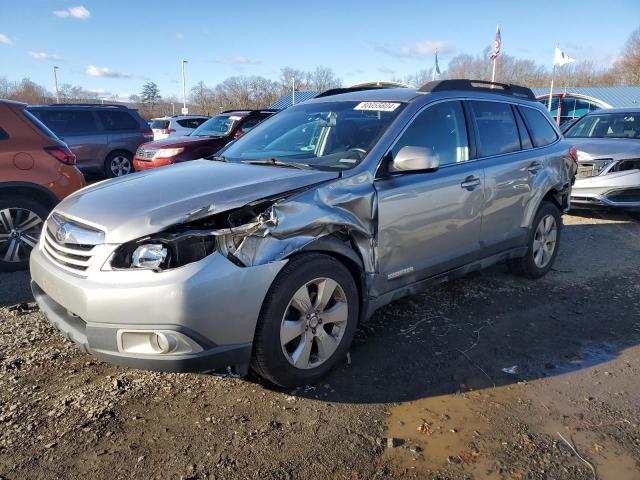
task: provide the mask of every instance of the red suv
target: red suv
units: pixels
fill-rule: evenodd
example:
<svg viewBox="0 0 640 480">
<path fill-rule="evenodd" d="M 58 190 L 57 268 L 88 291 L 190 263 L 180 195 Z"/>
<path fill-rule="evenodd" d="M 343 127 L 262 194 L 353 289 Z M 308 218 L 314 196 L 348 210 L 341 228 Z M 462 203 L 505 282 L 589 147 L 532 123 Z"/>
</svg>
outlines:
<svg viewBox="0 0 640 480">
<path fill-rule="evenodd" d="M 214 154 L 231 141 L 242 136 L 266 118 L 274 114 L 276 110 L 234 110 L 226 111 L 209 119 L 187 136 L 168 138 L 143 144 L 138 149 L 134 158 L 134 169 L 139 171 L 201 158 Z"/>
<path fill-rule="evenodd" d="M 85 179 L 76 166 L 76 157 L 62 141 L 27 109 L 25 103 L 4 100 L 0 100 L 0 272 L 27 268 L 29 256 L 41 233 L 44 221 L 53 207 L 61 200 L 73 192 L 85 186 Z"/>
</svg>

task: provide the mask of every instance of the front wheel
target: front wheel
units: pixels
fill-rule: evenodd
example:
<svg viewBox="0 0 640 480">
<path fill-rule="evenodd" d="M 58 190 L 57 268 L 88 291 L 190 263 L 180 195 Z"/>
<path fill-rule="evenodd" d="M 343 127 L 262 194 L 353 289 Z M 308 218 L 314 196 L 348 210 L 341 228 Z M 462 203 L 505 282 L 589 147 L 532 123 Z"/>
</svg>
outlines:
<svg viewBox="0 0 640 480">
<path fill-rule="evenodd" d="M 113 178 L 122 176 L 133 172 L 134 171 L 132 155 L 128 152 L 120 151 L 110 153 L 105 162 L 105 173 L 108 178 Z"/>
<path fill-rule="evenodd" d="M 513 272 L 532 279 L 540 278 L 546 274 L 551 268 L 557 255 L 562 224 L 560 212 L 557 206 L 550 202 L 543 202 L 538 211 L 534 219 L 528 242 L 528 248 L 524 257 L 509 261 L 509 266 Z"/>
<path fill-rule="evenodd" d="M 50 208 L 26 196 L 11 195 L 0 198 L 0 272 L 23 270 L 28 268 L 29 256 L 38 241 L 45 220 L 49 212 Z"/>
<path fill-rule="evenodd" d="M 344 265 L 332 257 L 321 254 L 303 254 L 292 259 L 277 276 L 268 292 L 263 305 L 256 329 L 252 366 L 256 372 L 275 384 L 288 388 L 314 383 L 324 376 L 344 358 L 352 341 L 357 325 L 359 310 L 358 290 L 352 275 Z"/>
</svg>

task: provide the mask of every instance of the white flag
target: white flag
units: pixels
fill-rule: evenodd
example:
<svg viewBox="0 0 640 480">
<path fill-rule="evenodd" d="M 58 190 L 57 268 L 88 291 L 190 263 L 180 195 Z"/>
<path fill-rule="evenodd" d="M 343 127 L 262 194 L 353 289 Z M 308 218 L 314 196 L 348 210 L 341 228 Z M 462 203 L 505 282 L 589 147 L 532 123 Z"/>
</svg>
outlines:
<svg viewBox="0 0 640 480">
<path fill-rule="evenodd" d="M 566 64 L 574 62 L 574 59 L 570 57 L 565 53 L 561 51 L 557 46 L 555 50 L 554 63 L 555 65 L 562 66 Z"/>
</svg>

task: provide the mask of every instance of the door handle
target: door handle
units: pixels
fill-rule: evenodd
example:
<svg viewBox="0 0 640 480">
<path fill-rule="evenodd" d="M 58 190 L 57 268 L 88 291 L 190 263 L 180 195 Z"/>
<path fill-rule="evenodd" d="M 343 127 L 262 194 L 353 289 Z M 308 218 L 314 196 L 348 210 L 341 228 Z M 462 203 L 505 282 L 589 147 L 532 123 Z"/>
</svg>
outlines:
<svg viewBox="0 0 640 480">
<path fill-rule="evenodd" d="M 538 173 L 543 167 L 542 163 L 536 161 L 532 163 L 531 163 L 527 169 L 530 173 L 534 175 Z"/>
<path fill-rule="evenodd" d="M 461 188 L 466 189 L 470 191 L 474 189 L 479 185 L 480 185 L 480 178 L 473 176 L 469 176 L 462 182 L 461 183 Z"/>
</svg>

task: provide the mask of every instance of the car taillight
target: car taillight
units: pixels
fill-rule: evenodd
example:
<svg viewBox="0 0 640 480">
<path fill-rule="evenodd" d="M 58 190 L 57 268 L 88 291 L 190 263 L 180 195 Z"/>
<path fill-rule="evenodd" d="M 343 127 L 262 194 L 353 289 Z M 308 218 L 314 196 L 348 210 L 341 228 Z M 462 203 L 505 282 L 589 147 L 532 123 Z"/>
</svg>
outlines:
<svg viewBox="0 0 640 480">
<path fill-rule="evenodd" d="M 67 165 L 76 165 L 76 156 L 67 148 L 60 146 L 51 146 L 49 147 L 45 147 L 44 150 L 59 161 Z"/>
<path fill-rule="evenodd" d="M 177 130 L 173 129 L 159 129 L 159 133 L 162 134 L 168 134 L 173 133 Z"/>
<path fill-rule="evenodd" d="M 152 140 L 154 136 L 153 131 L 151 130 L 143 132 L 142 131 L 142 136 L 144 137 Z"/>
<path fill-rule="evenodd" d="M 569 154 L 572 159 L 575 163 L 578 163 L 578 154 L 577 150 L 575 146 L 572 146 L 569 150 Z"/>
</svg>

